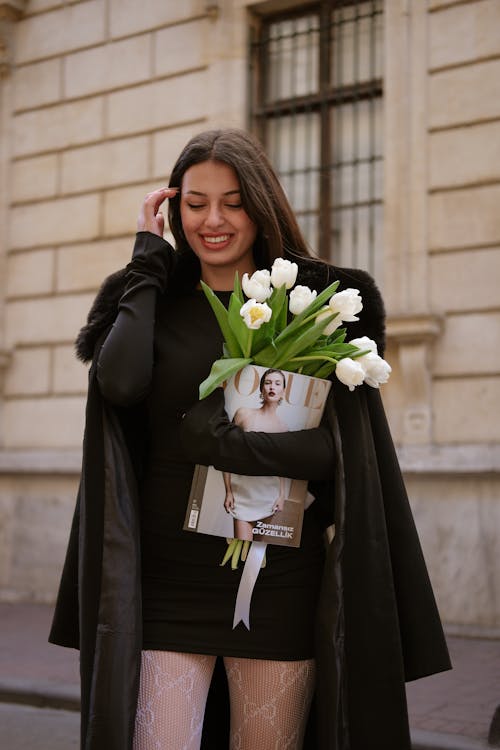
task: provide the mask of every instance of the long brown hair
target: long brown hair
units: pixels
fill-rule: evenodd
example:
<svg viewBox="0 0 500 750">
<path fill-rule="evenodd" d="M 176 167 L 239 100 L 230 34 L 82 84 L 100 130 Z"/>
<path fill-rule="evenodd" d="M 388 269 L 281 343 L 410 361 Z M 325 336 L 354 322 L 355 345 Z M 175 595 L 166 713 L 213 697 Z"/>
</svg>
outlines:
<svg viewBox="0 0 500 750">
<path fill-rule="evenodd" d="M 253 136 L 240 129 L 217 129 L 203 132 L 193 137 L 183 149 L 172 171 L 169 187 L 181 187 L 184 174 L 193 165 L 207 161 L 221 162 L 233 168 L 240 183 L 242 205 L 250 218 L 257 226 L 257 234 L 253 249 L 255 263 L 258 268 L 269 267 L 277 257 L 312 257 L 300 230 L 291 207 L 275 172 L 261 145 Z M 182 227 L 179 197 L 169 200 L 168 216 L 170 227 L 179 252 L 193 254 L 185 238 Z"/>
</svg>

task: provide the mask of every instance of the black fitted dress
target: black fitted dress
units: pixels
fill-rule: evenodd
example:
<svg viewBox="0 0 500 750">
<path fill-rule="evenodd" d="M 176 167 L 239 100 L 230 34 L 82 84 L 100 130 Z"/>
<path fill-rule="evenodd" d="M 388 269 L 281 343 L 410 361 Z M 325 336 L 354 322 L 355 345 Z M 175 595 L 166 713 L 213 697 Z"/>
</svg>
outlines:
<svg viewBox="0 0 500 750">
<path fill-rule="evenodd" d="M 236 596 L 243 564 L 235 572 L 229 565 L 219 566 L 228 544 L 224 538 L 182 530 L 194 468 L 183 452 L 179 433 L 184 413 L 197 401 L 199 384 L 208 375 L 212 362 L 221 356 L 222 338 L 216 319 L 203 292 L 197 289 L 159 294 L 154 284 L 149 285 L 147 275 L 126 291 L 112 334 L 104 344 L 99 360 L 98 378 L 105 396 L 118 403 L 132 386 L 148 389 L 143 403 L 147 413 L 148 451 L 140 488 L 143 610 L 143 649 L 150 649 L 280 660 L 306 659 L 314 656 L 313 631 L 324 557 L 322 532 L 312 509 L 306 510 L 300 548 L 267 545 L 267 566 L 261 570 L 255 586 L 250 609 L 250 631 L 241 623 L 232 628 Z M 219 298 L 227 305 L 230 292 L 219 292 Z M 152 332 L 152 345 L 147 345 Z"/>
</svg>

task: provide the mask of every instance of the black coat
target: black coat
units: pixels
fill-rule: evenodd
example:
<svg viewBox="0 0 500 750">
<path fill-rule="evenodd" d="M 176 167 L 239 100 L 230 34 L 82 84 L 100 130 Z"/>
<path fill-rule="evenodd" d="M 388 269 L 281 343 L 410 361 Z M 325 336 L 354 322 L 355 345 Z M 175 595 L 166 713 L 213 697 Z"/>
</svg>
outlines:
<svg viewBox="0 0 500 750">
<path fill-rule="evenodd" d="M 334 404 L 327 415 L 335 443 L 335 482 L 317 483 L 312 489 L 317 501 L 312 505 L 327 525 L 334 520 L 337 533 L 327 549 L 317 620 L 317 691 L 304 746 L 308 750 L 411 750 L 404 682 L 451 668 L 445 640 L 378 389 L 363 385 L 351 392 L 334 378 Z M 95 361 L 90 368 L 81 482 L 50 638 L 51 642 L 80 649 L 82 689 L 81 750 L 131 750 L 139 675 L 142 634 L 138 498 L 136 477 L 141 465 L 143 414 L 141 406 L 125 409 L 110 406 L 101 395 L 95 377 Z M 342 287 L 359 288 L 364 306 L 359 322 L 348 324 L 348 339 L 365 334 L 377 341 L 381 354 L 384 347 L 384 311 L 380 295 L 368 273 L 304 262 L 301 266 L 299 281 L 319 290 L 336 278 Z M 106 279 L 76 344 L 80 359 L 91 359 L 113 321 L 126 278 L 125 269 Z M 217 665 L 207 707 L 203 747 L 227 748 L 227 688 L 222 667 Z M 195 405 L 186 424 L 205 424 L 225 418 L 220 400 L 215 397 Z"/>
</svg>

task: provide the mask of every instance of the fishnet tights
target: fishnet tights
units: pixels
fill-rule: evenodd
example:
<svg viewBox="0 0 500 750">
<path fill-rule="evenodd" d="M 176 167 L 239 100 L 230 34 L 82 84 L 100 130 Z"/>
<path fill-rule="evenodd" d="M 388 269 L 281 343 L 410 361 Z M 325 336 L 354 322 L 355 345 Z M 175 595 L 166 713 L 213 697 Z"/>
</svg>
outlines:
<svg viewBox="0 0 500 750">
<path fill-rule="evenodd" d="M 315 660 L 295 661 L 274 661 L 251 659 L 230 658 L 226 657 L 224 661 L 228 678 L 231 710 L 230 750 L 301 750 L 314 687 L 315 671 Z"/>
<path fill-rule="evenodd" d="M 198 750 L 200 746 L 205 706 L 216 657 L 201 655 L 146 650 L 142 652 L 139 696 L 137 709 L 133 750 Z"/>
<path fill-rule="evenodd" d="M 314 686 L 315 672 L 314 660 L 280 662 L 267 660 L 226 657 L 224 661 L 228 678 L 231 708 L 230 750 L 301 750 Z M 133 750 L 199 750 L 201 739 L 204 711 L 216 657 L 203 655 L 156 651 L 144 651 L 142 655 L 140 687 Z"/>
</svg>

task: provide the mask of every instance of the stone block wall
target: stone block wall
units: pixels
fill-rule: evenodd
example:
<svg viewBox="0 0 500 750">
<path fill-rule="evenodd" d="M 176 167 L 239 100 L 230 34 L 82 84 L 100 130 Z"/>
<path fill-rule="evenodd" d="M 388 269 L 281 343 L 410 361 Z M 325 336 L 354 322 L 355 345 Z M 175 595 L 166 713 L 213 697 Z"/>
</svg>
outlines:
<svg viewBox="0 0 500 750">
<path fill-rule="evenodd" d="M 129 260 L 137 211 L 145 192 L 167 181 L 170 167 L 190 135 L 207 127 L 246 124 L 247 33 L 260 14 L 300 5 L 299 0 L 236 0 L 168 2 L 159 0 L 11 0 L 8 37 L 10 54 L 0 84 L 0 431 L 0 598 L 53 598 L 78 479 L 87 371 L 74 357 L 72 343 L 103 277 Z M 499 526 L 500 422 L 497 415 L 500 396 L 500 308 L 497 291 L 500 268 L 500 4 L 495 0 L 385 0 L 384 138 L 385 142 L 384 246 L 380 248 L 383 290 L 388 312 L 388 358 L 393 366 L 392 380 L 383 393 L 438 601 L 446 623 L 459 627 L 500 629 Z M 49 526 L 50 552 L 42 534 Z"/>
<path fill-rule="evenodd" d="M 495 281 L 500 275 L 500 15 L 500 5 L 492 0 L 478 0 L 467 4 L 432 4 L 429 19 L 429 134 L 428 149 L 429 171 L 429 270 L 432 281 L 431 302 L 433 309 L 443 315 L 443 331 L 433 351 L 435 435 L 436 442 L 498 442 L 500 438 L 500 423 L 495 413 L 500 396 L 500 306 Z"/>
<path fill-rule="evenodd" d="M 26 2 L 24 16 L 15 24 L 10 99 L 11 106 L 8 213 L 4 347 L 12 358 L 6 373 L 5 418 L 1 439 L 4 448 L 39 446 L 29 423 L 20 429 L 25 416 L 45 408 L 55 416 L 66 409 L 68 393 L 73 393 L 75 411 L 86 387 L 84 373 L 71 363 L 70 346 L 85 317 L 94 292 L 105 275 L 128 262 L 138 208 L 145 193 L 167 179 L 174 158 L 190 136 L 209 124 L 213 24 L 201 0 L 179 3 L 139 3 L 116 0 L 82 0 L 78 2 Z M 227 97 L 225 117 L 240 125 L 244 116 L 238 91 Z M 81 418 L 68 424 L 63 445 L 77 448 L 81 441 Z M 36 360 L 38 367 L 32 382 L 25 384 L 28 372 Z M 60 439 L 53 435 L 40 439 L 59 444 Z M 49 432 L 57 432 L 55 420 Z"/>
<path fill-rule="evenodd" d="M 500 300 L 497 280 L 500 275 L 500 5 L 493 0 L 478 0 L 464 4 L 431 2 L 429 15 L 428 172 L 430 305 L 442 322 L 441 335 L 434 341 L 430 358 L 433 375 L 434 444 L 455 452 L 454 473 L 423 477 L 412 493 L 415 513 L 432 566 L 436 591 L 447 620 L 459 629 L 469 626 L 500 629 L 500 572 L 497 562 L 500 550 L 500 486 L 497 479 L 500 466 L 498 405 L 500 397 Z"/>
<path fill-rule="evenodd" d="M 213 125 L 244 125 L 246 32 L 245 11 L 230 2 L 221 3 L 219 17 L 207 11 L 204 0 L 176 2 L 121 0 L 15 0 L 7 5 L 9 56 L 0 85 L 2 190 L 0 194 L 0 215 L 5 216 L 0 244 L 1 281 L 0 286 L 0 524 L 4 561 L 0 566 L 0 597 L 49 599 L 54 596 L 58 577 L 54 561 L 46 561 L 47 523 L 51 528 L 52 555 L 61 565 L 77 484 L 88 369 L 74 358 L 73 344 L 103 277 L 129 262 L 137 214 L 145 193 L 167 182 L 172 164 L 191 135 Z M 41 564 L 30 580 L 30 567 L 37 556 Z M 28 510 L 38 506 L 31 525 L 27 522 Z M 221 79 L 217 65 L 223 57 L 225 75 Z M 32 551 L 19 569 L 26 549 Z M 51 513 L 56 506 L 64 512 Z"/>
<path fill-rule="evenodd" d="M 500 309 L 497 280 L 500 275 L 500 4 L 492 0 L 429 0 L 425 3 L 386 2 L 386 31 L 400 41 L 387 49 L 386 122 L 386 201 L 385 294 L 388 305 L 389 358 L 395 365 L 394 377 L 384 395 L 409 490 L 409 495 L 441 611 L 449 627 L 461 632 L 500 631 L 500 572 L 498 568 L 500 513 L 500 423 L 497 416 L 500 393 Z"/>
</svg>

